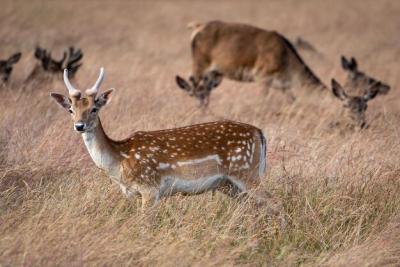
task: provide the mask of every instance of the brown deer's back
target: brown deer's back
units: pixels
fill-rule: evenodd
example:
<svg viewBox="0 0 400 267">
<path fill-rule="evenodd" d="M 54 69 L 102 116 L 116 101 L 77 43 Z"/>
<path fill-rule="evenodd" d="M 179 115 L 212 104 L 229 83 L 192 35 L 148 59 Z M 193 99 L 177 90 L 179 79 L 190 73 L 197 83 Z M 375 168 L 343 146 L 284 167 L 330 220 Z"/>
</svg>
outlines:
<svg viewBox="0 0 400 267">
<path fill-rule="evenodd" d="M 205 23 L 192 39 L 192 51 L 195 62 L 201 65 L 209 65 L 211 69 L 217 69 L 229 77 L 236 80 L 247 80 L 252 81 L 256 77 L 261 77 L 286 71 L 289 67 L 294 68 L 303 68 L 303 62 L 285 37 L 274 31 L 269 31 L 249 25 L 236 23 L 228 23 L 217 21 Z"/>
</svg>

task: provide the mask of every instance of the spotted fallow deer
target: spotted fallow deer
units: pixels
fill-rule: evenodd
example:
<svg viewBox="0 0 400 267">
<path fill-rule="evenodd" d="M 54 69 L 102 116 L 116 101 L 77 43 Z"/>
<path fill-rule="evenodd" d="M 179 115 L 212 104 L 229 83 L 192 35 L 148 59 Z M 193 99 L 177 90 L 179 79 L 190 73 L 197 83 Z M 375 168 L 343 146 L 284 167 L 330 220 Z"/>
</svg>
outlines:
<svg viewBox="0 0 400 267">
<path fill-rule="evenodd" d="M 173 195 L 177 193 L 188 194 L 198 194 L 211 190 L 217 190 L 234 197 L 253 189 L 257 188 L 266 167 L 266 140 L 261 130 L 251 125 L 229 121 L 223 121 L 200 124 L 179 128 L 155 131 L 138 131 L 126 139 L 119 141 L 112 140 L 104 131 L 99 115 L 100 109 L 110 102 L 113 88 L 98 95 L 98 91 L 105 72 L 101 69 L 99 78 L 93 87 L 85 91 L 86 97 L 69 82 L 67 70 L 64 71 L 64 80 L 69 93 L 69 97 L 56 93 L 51 93 L 51 97 L 62 107 L 71 113 L 75 131 L 82 134 L 83 140 L 90 155 L 97 167 L 106 171 L 113 181 L 119 185 L 123 193 L 128 197 L 140 195 L 142 199 L 142 207 L 157 203 L 161 198 Z"/>
<path fill-rule="evenodd" d="M 290 42 L 282 35 L 274 31 L 269 31 L 249 25 L 237 23 L 229 23 L 218 21 L 213 21 L 205 23 L 192 23 L 188 26 L 193 30 L 191 35 L 192 65 L 192 73 L 188 81 L 176 75 L 178 86 L 197 98 L 202 106 L 207 106 L 212 88 L 216 88 L 221 82 L 223 77 L 238 81 L 249 82 L 255 81 L 261 83 L 267 90 L 271 87 L 283 90 L 294 100 L 294 96 L 287 89 L 298 86 L 309 86 L 321 88 L 326 88 L 317 76 L 308 67 Z"/>
</svg>

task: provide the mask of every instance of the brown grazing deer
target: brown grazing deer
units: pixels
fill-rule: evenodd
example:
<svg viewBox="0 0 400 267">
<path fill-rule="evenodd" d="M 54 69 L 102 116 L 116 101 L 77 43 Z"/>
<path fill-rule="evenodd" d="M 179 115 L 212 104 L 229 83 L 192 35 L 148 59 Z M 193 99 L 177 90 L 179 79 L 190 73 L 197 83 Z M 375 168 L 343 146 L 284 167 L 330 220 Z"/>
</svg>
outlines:
<svg viewBox="0 0 400 267">
<path fill-rule="evenodd" d="M 91 89 L 86 90 L 84 95 L 70 84 L 67 70 L 64 71 L 64 82 L 69 92 L 69 96 L 51 92 L 51 97 L 62 107 L 70 113 L 73 121 L 75 131 L 81 133 L 87 149 L 97 167 L 106 171 L 112 180 L 119 185 L 123 193 L 128 197 L 135 195 L 140 195 L 142 199 L 142 207 L 159 202 L 161 198 L 171 196 L 178 193 L 187 194 L 198 194 L 211 190 L 218 190 L 231 196 L 235 197 L 258 187 L 266 167 L 266 140 L 261 130 L 251 125 L 229 121 L 223 121 L 200 124 L 179 128 L 155 131 L 139 131 L 124 140 L 118 141 L 109 138 L 103 128 L 98 112 L 110 101 L 113 88 L 98 95 L 98 91 L 104 76 L 104 70 L 101 69 L 99 78 Z"/>
<path fill-rule="evenodd" d="M 309 86 L 326 88 L 305 63 L 293 46 L 285 37 L 274 31 L 269 31 L 249 25 L 237 23 L 228 23 L 220 21 L 213 21 L 205 23 L 193 23 L 188 26 L 193 30 L 191 37 L 192 63 L 192 74 L 188 81 L 176 75 L 176 81 L 179 87 L 198 99 L 201 106 L 207 106 L 211 91 L 221 83 L 223 77 L 242 82 L 259 82 L 267 89 L 271 87 L 287 92 L 290 88 L 298 86 Z M 289 92 L 290 98 L 294 99 L 293 95 Z"/>
<path fill-rule="evenodd" d="M 1 83 L 6 83 L 8 82 L 13 70 L 13 65 L 17 63 L 20 59 L 22 54 L 19 52 L 20 53 L 16 53 L 11 56 L 6 60 L 0 60 L 0 77 Z"/>
<path fill-rule="evenodd" d="M 26 81 L 30 81 L 39 77 L 61 77 L 65 68 L 69 70 L 68 74 L 70 79 L 74 78 L 75 75 L 78 69 L 81 67 L 82 63 L 80 62 L 83 56 L 81 49 L 76 49 L 72 46 L 68 48 L 68 50 L 64 51 L 62 58 L 59 60 L 54 59 L 51 54 L 51 52 L 49 52 L 45 49 L 38 47 L 35 50 L 34 57 L 40 62 L 35 67 Z M 44 74 L 48 74 L 47 76 Z"/>
<path fill-rule="evenodd" d="M 375 83 L 371 85 L 366 89 L 364 94 L 355 96 L 348 95 L 342 86 L 334 79 L 332 79 L 332 91 L 334 95 L 343 102 L 343 105 L 347 111 L 348 116 L 354 125 L 361 127 L 359 128 L 364 128 L 367 126 L 365 117 L 365 113 L 368 107 L 367 102 L 372 99 L 376 97 L 380 91 L 380 84 Z"/>
<path fill-rule="evenodd" d="M 348 88 L 349 92 L 355 92 L 363 94 L 369 94 L 368 90 L 378 90 L 377 94 L 386 94 L 390 91 L 390 86 L 380 81 L 379 81 L 372 77 L 359 70 L 357 60 L 352 56 L 350 60 L 343 56 L 342 55 L 341 60 L 342 67 L 347 73 L 347 79 L 345 84 L 345 88 Z"/>
</svg>

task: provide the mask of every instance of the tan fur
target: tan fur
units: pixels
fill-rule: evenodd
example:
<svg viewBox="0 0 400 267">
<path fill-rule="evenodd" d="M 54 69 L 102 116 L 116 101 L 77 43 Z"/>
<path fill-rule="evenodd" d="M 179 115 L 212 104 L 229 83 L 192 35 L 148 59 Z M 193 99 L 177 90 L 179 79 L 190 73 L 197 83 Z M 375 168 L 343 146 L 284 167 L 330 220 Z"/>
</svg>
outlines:
<svg viewBox="0 0 400 267">
<path fill-rule="evenodd" d="M 238 81 L 254 81 L 259 82 L 268 88 L 272 87 L 284 90 L 298 86 L 311 85 L 324 88 L 325 87 L 304 62 L 291 44 L 285 37 L 274 31 L 269 31 L 249 25 L 237 23 L 228 23 L 220 21 L 212 21 L 205 23 L 191 23 L 192 35 L 192 41 L 191 41 L 193 65 L 192 66 L 192 75 L 196 84 L 200 85 L 203 78 L 211 71 L 216 71 L 230 79 Z"/>
<path fill-rule="evenodd" d="M 192 30 L 191 39 L 192 42 L 196 35 L 196 34 L 204 28 L 204 24 L 203 23 L 195 22 L 191 22 L 187 25 L 188 29 Z"/>
</svg>

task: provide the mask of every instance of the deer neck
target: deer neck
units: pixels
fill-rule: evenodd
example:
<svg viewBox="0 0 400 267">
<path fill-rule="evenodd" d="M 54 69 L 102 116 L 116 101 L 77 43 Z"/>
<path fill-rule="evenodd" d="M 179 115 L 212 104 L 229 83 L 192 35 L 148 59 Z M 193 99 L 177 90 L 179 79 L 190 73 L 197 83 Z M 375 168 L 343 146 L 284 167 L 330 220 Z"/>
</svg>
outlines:
<svg viewBox="0 0 400 267">
<path fill-rule="evenodd" d="M 82 134 L 84 142 L 89 153 L 96 166 L 106 171 L 111 177 L 116 178 L 120 178 L 120 157 L 118 153 L 113 146 L 112 143 L 113 142 L 105 133 L 99 118 L 97 118 L 96 126 L 93 130 L 86 132 Z"/>
</svg>

